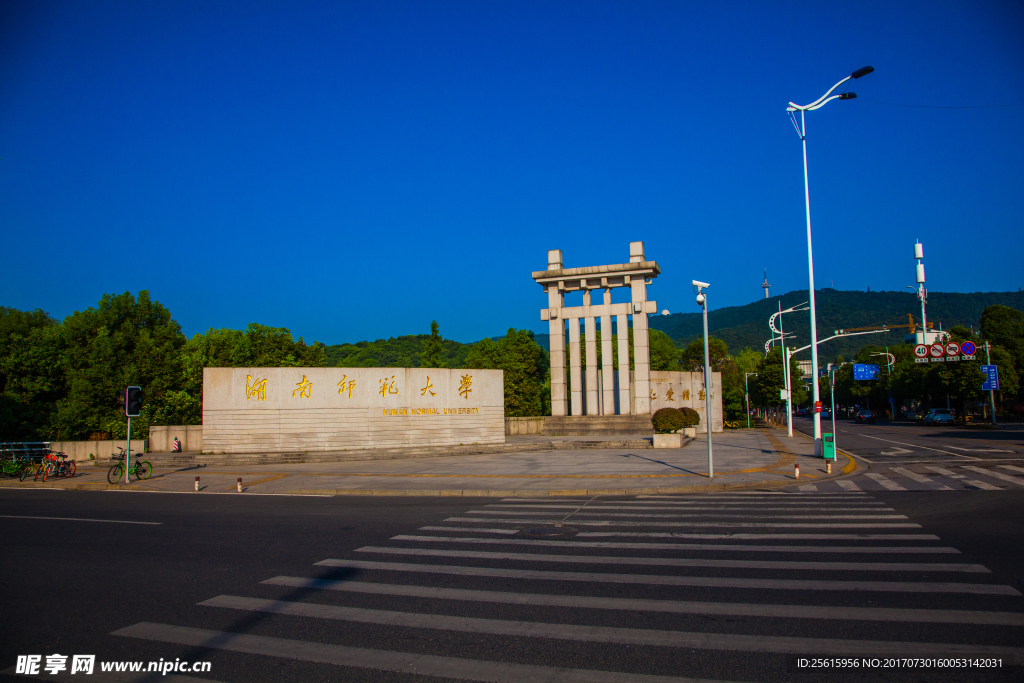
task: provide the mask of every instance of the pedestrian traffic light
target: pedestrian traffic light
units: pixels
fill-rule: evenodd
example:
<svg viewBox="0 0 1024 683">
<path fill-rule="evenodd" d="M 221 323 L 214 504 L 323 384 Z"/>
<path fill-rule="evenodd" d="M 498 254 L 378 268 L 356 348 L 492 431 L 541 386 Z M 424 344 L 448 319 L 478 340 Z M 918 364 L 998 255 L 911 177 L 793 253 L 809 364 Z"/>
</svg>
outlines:
<svg viewBox="0 0 1024 683">
<path fill-rule="evenodd" d="M 126 415 L 129 417 L 137 417 L 141 415 L 142 401 L 142 389 L 138 386 L 129 386 L 126 390 Z"/>
</svg>

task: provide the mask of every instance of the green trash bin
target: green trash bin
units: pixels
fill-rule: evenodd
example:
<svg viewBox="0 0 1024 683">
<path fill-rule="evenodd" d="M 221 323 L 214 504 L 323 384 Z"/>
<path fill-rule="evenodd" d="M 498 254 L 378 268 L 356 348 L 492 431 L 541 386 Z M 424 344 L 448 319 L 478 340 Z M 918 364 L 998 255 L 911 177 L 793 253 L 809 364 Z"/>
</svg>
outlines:
<svg viewBox="0 0 1024 683">
<path fill-rule="evenodd" d="M 833 433 L 823 433 L 822 438 L 822 448 L 823 458 L 827 460 L 829 459 L 836 460 L 834 437 Z"/>
</svg>

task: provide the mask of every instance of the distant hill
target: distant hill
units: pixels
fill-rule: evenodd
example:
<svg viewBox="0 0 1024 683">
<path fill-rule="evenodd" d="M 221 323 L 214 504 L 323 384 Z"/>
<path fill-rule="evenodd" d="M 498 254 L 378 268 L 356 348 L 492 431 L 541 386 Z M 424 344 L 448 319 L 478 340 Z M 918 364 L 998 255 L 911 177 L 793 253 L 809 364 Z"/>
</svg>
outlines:
<svg viewBox="0 0 1024 683">
<path fill-rule="evenodd" d="M 826 288 L 817 291 L 816 302 L 819 338 L 831 336 L 834 330 L 871 326 L 907 324 L 907 314 L 913 314 L 916 322 L 920 323 L 920 305 L 913 292 L 878 292 L 842 291 Z M 808 299 L 806 290 L 758 300 L 746 305 L 717 309 L 709 312 L 709 330 L 711 335 L 723 339 L 728 345 L 731 352 L 748 347 L 762 350 L 771 333 L 766 323 L 773 312 L 794 306 Z M 927 306 L 928 320 L 947 330 L 956 325 L 972 326 L 977 330 L 981 313 L 988 305 L 1001 304 L 1024 311 L 1024 292 L 958 293 L 930 292 Z M 698 312 L 649 316 L 650 328 L 666 332 L 678 347 L 684 347 L 691 341 L 703 337 L 702 315 Z M 831 341 L 820 347 L 822 356 L 829 359 L 839 355 L 849 358 L 865 344 L 902 344 L 907 329 L 898 329 L 886 334 L 864 335 Z M 801 346 L 809 343 L 809 315 L 806 311 L 783 315 L 784 331 L 796 333 L 791 342 Z M 546 349 L 550 346 L 547 334 L 536 334 L 538 343 Z M 796 357 L 810 358 L 809 349 Z"/>
</svg>

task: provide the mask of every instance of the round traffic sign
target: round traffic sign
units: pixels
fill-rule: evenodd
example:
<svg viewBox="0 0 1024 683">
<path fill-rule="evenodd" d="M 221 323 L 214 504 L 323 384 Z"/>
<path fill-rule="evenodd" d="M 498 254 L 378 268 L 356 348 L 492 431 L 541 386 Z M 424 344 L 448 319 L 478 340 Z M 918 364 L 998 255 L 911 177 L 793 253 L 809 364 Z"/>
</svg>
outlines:
<svg viewBox="0 0 1024 683">
<path fill-rule="evenodd" d="M 940 343 L 935 343 L 930 346 L 929 352 L 931 356 L 935 358 L 939 358 L 943 356 L 945 351 L 944 346 Z"/>
<path fill-rule="evenodd" d="M 960 347 L 959 343 L 955 342 L 950 342 L 945 345 L 946 354 L 949 356 L 955 356 L 959 355 L 960 351 Z"/>
<path fill-rule="evenodd" d="M 918 358 L 923 358 L 927 357 L 928 353 L 928 347 L 923 344 L 917 344 L 914 350 L 915 354 Z"/>
<path fill-rule="evenodd" d="M 961 350 L 964 355 L 974 355 L 976 351 L 976 347 L 975 343 L 970 341 L 965 341 L 961 346 Z"/>
</svg>

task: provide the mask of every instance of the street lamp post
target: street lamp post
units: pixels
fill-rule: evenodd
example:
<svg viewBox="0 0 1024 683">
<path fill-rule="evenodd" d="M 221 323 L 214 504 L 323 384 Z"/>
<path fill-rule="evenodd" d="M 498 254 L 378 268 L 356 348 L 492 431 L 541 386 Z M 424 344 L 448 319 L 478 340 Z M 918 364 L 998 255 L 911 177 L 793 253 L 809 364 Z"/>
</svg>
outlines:
<svg viewBox="0 0 1024 683">
<path fill-rule="evenodd" d="M 781 310 L 781 300 L 778 313 L 772 315 L 769 320 L 769 326 L 773 333 L 778 333 L 781 339 L 783 359 L 784 384 L 787 395 L 787 430 L 789 438 L 793 436 L 792 419 L 792 388 L 790 379 L 789 360 L 786 350 L 782 321 L 782 314 L 798 311 L 804 311 L 809 309 L 799 308 L 808 302 L 803 302 L 785 310 Z M 778 316 L 779 322 L 779 329 L 775 330 L 774 321 Z"/>
<path fill-rule="evenodd" d="M 697 293 L 696 302 L 702 307 L 704 331 L 704 348 L 705 362 L 704 367 L 705 403 L 706 410 L 705 414 L 707 438 L 708 476 L 713 479 L 712 430 L 711 394 L 713 386 L 710 368 L 708 334 L 708 315 L 706 297 L 702 290 L 711 287 L 708 283 L 693 280 L 692 283 Z"/>
<path fill-rule="evenodd" d="M 748 428 L 750 428 L 750 422 L 749 399 L 749 394 L 748 377 L 751 375 L 758 376 L 758 373 L 753 373 L 745 372 L 745 390 L 746 410 L 747 416 Z"/>
<path fill-rule="evenodd" d="M 852 79 L 857 79 L 872 72 L 874 68 L 867 65 L 839 81 L 821 97 L 810 104 L 801 106 L 791 102 L 787 108 L 794 126 L 803 143 L 803 153 L 807 243 L 808 251 L 810 328 L 812 363 L 812 400 L 815 404 L 814 421 L 814 452 L 816 456 L 821 455 L 821 420 L 816 408 L 820 399 L 819 388 L 814 276 L 809 197 L 805 113 L 818 109 L 834 99 L 855 99 L 856 93 L 846 92 L 830 96 L 839 86 Z M 794 114 L 797 110 L 801 113 L 799 124 Z"/>
</svg>

